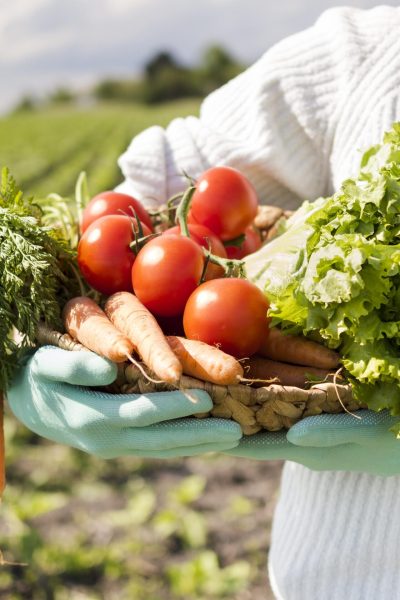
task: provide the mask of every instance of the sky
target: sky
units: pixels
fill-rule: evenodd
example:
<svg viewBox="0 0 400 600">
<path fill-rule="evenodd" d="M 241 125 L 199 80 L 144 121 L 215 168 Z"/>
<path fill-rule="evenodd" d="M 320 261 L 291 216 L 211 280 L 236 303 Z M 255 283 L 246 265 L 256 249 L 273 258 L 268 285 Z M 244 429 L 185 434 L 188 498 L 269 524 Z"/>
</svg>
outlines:
<svg viewBox="0 0 400 600">
<path fill-rule="evenodd" d="M 25 94 L 41 97 L 60 87 L 83 90 L 104 77 L 126 77 L 139 74 L 146 62 L 160 50 L 170 51 L 181 63 L 191 66 L 199 61 L 202 53 L 209 45 L 217 43 L 223 46 L 236 58 L 246 64 L 252 63 L 276 42 L 311 25 L 325 9 L 339 4 L 334 1 L 308 0 L 171 0 L 0 0 L 0 112 L 5 113 Z M 341 4 L 368 9 L 380 3 L 375 0 L 349 0 Z M 399 3 L 390 1 L 385 4 L 395 5 Z"/>
</svg>

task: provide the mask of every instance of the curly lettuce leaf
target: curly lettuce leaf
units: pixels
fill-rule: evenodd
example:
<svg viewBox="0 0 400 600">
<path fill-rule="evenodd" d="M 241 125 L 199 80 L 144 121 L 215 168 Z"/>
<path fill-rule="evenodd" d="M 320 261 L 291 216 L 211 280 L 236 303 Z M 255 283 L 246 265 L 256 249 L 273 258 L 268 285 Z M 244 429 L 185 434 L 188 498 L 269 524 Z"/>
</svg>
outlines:
<svg viewBox="0 0 400 600">
<path fill-rule="evenodd" d="M 339 349 L 355 394 L 375 410 L 390 409 L 393 414 L 400 414 L 400 123 L 395 123 L 390 132 L 386 133 L 382 143 L 370 148 L 362 157 L 358 178 L 346 180 L 338 192 L 331 197 L 305 203 L 289 220 L 285 232 L 245 260 L 246 276 L 264 290 L 270 301 L 270 314 L 273 323 L 292 333 L 303 333 L 310 337 L 322 339 L 328 346 Z"/>
</svg>

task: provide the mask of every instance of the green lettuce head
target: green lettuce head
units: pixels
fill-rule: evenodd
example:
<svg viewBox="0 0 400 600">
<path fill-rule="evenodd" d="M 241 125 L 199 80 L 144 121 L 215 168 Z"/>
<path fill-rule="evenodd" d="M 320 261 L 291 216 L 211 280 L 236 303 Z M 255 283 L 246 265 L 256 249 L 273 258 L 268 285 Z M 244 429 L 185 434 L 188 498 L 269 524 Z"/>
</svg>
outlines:
<svg viewBox="0 0 400 600">
<path fill-rule="evenodd" d="M 382 144 L 369 149 L 363 156 L 358 177 L 344 181 L 340 190 L 331 197 L 304 203 L 288 221 L 282 234 L 245 259 L 247 277 L 264 290 L 271 303 L 270 312 L 272 323 L 291 333 L 302 333 L 339 350 L 355 396 L 377 411 L 388 407 L 394 415 L 400 415 L 400 131 L 400 123 L 395 123 L 391 131 L 385 134 Z"/>
</svg>

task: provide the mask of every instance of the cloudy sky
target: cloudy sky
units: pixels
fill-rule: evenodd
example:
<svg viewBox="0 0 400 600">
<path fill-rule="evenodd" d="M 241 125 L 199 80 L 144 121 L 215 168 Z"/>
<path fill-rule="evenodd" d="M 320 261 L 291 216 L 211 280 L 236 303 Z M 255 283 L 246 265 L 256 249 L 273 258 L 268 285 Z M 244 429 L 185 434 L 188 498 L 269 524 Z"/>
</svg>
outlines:
<svg viewBox="0 0 400 600">
<path fill-rule="evenodd" d="M 246 63 L 251 63 L 273 44 L 284 37 L 310 26 L 324 9 L 339 4 L 333 0 L 199 0 L 192 2 L 188 0 L 0 0 L 0 112 L 6 111 L 24 94 L 42 95 L 60 86 L 82 88 L 105 76 L 126 76 L 140 72 L 145 62 L 158 50 L 169 50 L 182 62 L 189 65 L 198 61 L 203 50 L 212 43 L 222 44 L 236 57 Z M 380 4 L 375 0 L 348 0 L 343 4 L 365 8 Z M 399 4 L 390 1 L 385 4 Z"/>
</svg>

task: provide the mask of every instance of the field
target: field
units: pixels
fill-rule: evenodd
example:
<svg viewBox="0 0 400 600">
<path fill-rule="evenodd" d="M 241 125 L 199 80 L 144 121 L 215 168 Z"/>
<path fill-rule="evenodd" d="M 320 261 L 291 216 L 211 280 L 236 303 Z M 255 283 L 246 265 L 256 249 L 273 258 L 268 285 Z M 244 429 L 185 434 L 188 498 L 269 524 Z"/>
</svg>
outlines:
<svg viewBox="0 0 400 600">
<path fill-rule="evenodd" d="M 75 182 L 81 170 L 86 171 L 89 180 L 90 190 L 92 194 L 114 186 L 121 181 L 121 176 L 117 163 L 118 156 L 125 150 L 133 136 L 142 130 L 152 125 L 165 126 L 175 117 L 198 113 L 199 101 L 192 100 L 165 104 L 162 109 L 155 107 L 136 106 L 132 107 L 107 105 L 103 107 L 74 109 L 68 108 L 56 108 L 39 111 L 16 113 L 0 120 L 0 165 L 7 165 L 20 185 L 27 193 L 42 196 L 54 192 L 67 197 L 73 193 Z"/>
<path fill-rule="evenodd" d="M 6 417 L 6 444 L 8 484 L 0 512 L 0 548 L 5 564 L 0 565 L 0 597 L 10 600 L 209 600 L 225 598 L 231 600 L 272 600 L 266 570 L 271 518 L 277 497 L 281 462 L 264 463 L 216 455 L 160 461 L 130 457 L 105 461 L 39 438 L 23 428 L 8 411 Z M 153 124 L 166 125 L 173 117 L 197 113 L 198 101 L 167 104 L 163 108 L 121 107 L 66 109 L 18 114 L 0 119 L 0 165 L 7 165 L 25 191 L 42 197 L 53 191 L 69 197 L 72 193 L 79 171 L 87 171 L 91 194 L 115 185 L 121 180 L 116 161 L 134 134 Z"/>
</svg>

